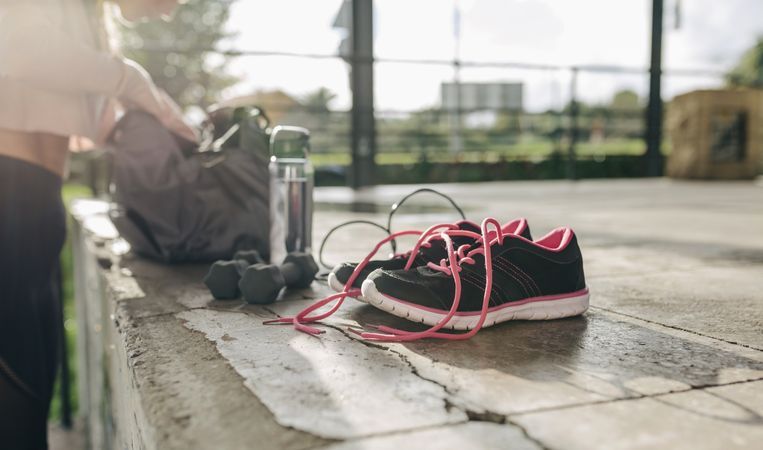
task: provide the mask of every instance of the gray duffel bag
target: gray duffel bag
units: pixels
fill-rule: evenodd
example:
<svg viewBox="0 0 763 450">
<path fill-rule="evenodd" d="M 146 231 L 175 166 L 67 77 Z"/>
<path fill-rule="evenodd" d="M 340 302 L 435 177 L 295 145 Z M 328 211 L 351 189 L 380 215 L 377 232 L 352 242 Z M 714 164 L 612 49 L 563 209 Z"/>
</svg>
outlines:
<svg viewBox="0 0 763 450">
<path fill-rule="evenodd" d="M 112 198 L 115 204 L 110 215 L 121 236 L 131 244 L 132 250 L 141 255 L 166 263 L 230 259 L 236 250 L 255 249 L 268 259 L 269 213 L 269 129 L 266 117 L 258 108 L 237 109 L 232 115 L 229 132 L 213 141 L 211 137 L 200 147 L 182 142 L 167 130 L 151 115 L 136 111 L 129 112 L 120 120 L 112 136 Z"/>
</svg>

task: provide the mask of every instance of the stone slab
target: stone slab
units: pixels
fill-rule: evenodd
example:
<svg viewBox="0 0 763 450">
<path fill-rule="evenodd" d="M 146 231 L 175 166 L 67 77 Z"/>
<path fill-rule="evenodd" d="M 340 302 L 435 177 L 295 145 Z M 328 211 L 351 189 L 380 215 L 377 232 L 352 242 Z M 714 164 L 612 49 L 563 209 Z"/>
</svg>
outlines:
<svg viewBox="0 0 763 450">
<path fill-rule="evenodd" d="M 519 321 L 485 329 L 469 341 L 451 342 L 422 341 L 400 345 L 397 351 L 406 357 L 421 375 L 446 386 L 452 395 L 451 402 L 471 410 L 503 414 L 613 399 L 683 390 L 694 387 L 763 378 L 763 354 L 755 351 L 741 351 L 737 347 L 673 330 L 649 326 L 643 322 L 596 311 L 589 311 L 586 316 L 546 322 Z M 369 306 L 356 306 L 349 316 L 361 324 L 373 323 L 405 327 L 406 323 L 393 319 Z"/>
<path fill-rule="evenodd" d="M 328 441 L 307 433 L 285 427 L 277 423 L 269 409 L 243 385 L 241 377 L 220 357 L 215 348 L 202 334 L 191 331 L 172 315 L 164 315 L 133 320 L 125 318 L 118 322 L 118 330 L 123 337 L 130 369 L 133 373 L 135 401 L 142 405 L 147 419 L 151 425 L 152 439 L 147 442 L 160 449 L 220 448 L 231 449 L 268 448 L 301 449 L 315 447 Z"/>
<path fill-rule="evenodd" d="M 466 413 L 448 406 L 447 395 L 442 386 L 417 376 L 405 362 L 394 353 L 350 339 L 342 332 L 330 328 L 319 339 L 293 330 L 291 326 L 262 326 L 262 319 L 241 313 L 205 310 L 191 310 L 177 314 L 188 328 L 202 333 L 215 344 L 217 349 L 244 379 L 244 383 L 273 413 L 281 425 L 328 438 L 345 439 L 467 421 Z"/>
<path fill-rule="evenodd" d="M 694 450 L 698 448 L 715 449 L 760 449 L 763 442 L 763 382 L 757 381 L 670 394 L 640 399 L 582 406 L 538 413 L 517 415 L 512 417 L 512 421 L 524 427 L 528 434 L 548 448 L 557 449 L 650 449 L 661 448 Z"/>
<path fill-rule="evenodd" d="M 659 323 L 763 350 L 763 265 L 742 265 L 738 263 L 716 263 L 710 267 L 705 266 L 638 275 L 596 279 L 591 285 L 592 304 L 604 308 Z"/>
<path fill-rule="evenodd" d="M 420 449 L 424 448 L 439 449 L 459 449 L 490 450 L 502 448 L 510 448 L 514 450 L 539 450 L 543 448 L 528 438 L 519 427 L 507 424 L 497 424 L 486 422 L 469 422 L 469 423 L 395 434 L 345 442 L 324 447 L 327 450 L 384 450 L 396 448 L 403 449 Z"/>
<path fill-rule="evenodd" d="M 407 323 L 349 298 L 338 314 L 327 321 L 326 334 L 317 339 L 297 332 L 288 325 L 264 326 L 261 321 L 276 314 L 290 316 L 311 303 L 304 301 L 282 301 L 264 308 L 249 306 L 237 310 L 246 314 L 193 310 L 179 314 L 190 328 L 204 332 L 260 399 L 272 410 L 280 423 L 324 436 L 350 438 L 363 434 L 378 434 L 401 428 L 393 419 L 366 422 L 363 429 L 342 424 L 369 413 L 380 413 L 365 403 L 384 405 L 393 417 L 404 416 L 409 406 L 392 403 L 388 395 L 399 398 L 400 383 L 390 383 L 388 377 L 408 379 L 438 401 L 418 404 L 424 408 L 414 415 L 416 422 L 461 421 L 464 415 L 486 414 L 499 417 L 517 413 L 653 395 L 763 378 L 763 353 L 711 339 L 604 312 L 593 311 L 582 317 L 546 322 L 514 322 L 493 327 L 464 342 L 425 341 L 403 344 L 361 343 L 345 331 L 348 326 L 379 324 L 405 327 Z M 349 405 L 334 402 L 333 397 L 363 398 L 362 414 Z M 369 376 L 367 370 L 391 372 L 381 380 Z M 430 381 L 440 388 L 430 392 Z M 323 375 L 328 365 L 333 376 Z M 443 410 L 442 400 L 451 410 Z"/>
</svg>

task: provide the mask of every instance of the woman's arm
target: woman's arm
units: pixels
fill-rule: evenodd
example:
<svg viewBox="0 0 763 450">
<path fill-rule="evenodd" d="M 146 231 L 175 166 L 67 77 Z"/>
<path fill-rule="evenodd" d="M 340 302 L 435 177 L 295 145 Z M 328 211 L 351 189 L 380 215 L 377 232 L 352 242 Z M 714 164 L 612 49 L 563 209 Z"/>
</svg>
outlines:
<svg viewBox="0 0 763 450">
<path fill-rule="evenodd" d="M 0 76 L 5 76 L 41 88 L 69 92 L 89 92 L 117 98 L 126 106 L 142 109 L 156 116 L 164 125 L 185 138 L 196 140 L 195 132 L 183 122 L 179 107 L 153 84 L 147 72 L 136 63 L 92 48 L 76 40 L 60 29 L 37 8 L 17 7 L 0 17 Z"/>
</svg>

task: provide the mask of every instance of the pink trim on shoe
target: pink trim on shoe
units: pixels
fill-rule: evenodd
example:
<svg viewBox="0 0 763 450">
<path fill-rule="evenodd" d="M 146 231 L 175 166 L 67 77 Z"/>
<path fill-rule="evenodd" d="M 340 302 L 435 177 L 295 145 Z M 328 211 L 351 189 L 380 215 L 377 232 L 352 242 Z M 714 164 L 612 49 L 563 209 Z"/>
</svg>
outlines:
<svg viewBox="0 0 763 450">
<path fill-rule="evenodd" d="M 551 295 L 533 297 L 511 302 L 507 302 L 501 305 L 487 308 L 487 312 L 494 312 L 508 307 L 517 306 L 530 303 L 544 301 L 562 300 L 576 297 L 587 294 L 589 291 L 588 287 L 571 293 Z M 434 313 L 446 313 L 447 310 L 428 307 L 400 299 L 381 292 L 379 294 L 391 301 L 400 303 L 412 308 Z M 457 312 L 453 315 L 463 317 L 480 315 L 479 311 L 471 312 Z"/>
</svg>

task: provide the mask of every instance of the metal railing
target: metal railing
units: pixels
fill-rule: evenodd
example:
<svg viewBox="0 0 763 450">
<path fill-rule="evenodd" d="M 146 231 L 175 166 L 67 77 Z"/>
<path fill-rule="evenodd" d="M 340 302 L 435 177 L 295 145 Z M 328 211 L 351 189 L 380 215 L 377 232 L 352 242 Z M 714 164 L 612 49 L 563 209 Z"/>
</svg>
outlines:
<svg viewBox="0 0 763 450">
<path fill-rule="evenodd" d="M 436 108 L 420 110 L 372 110 L 377 123 L 374 153 L 379 161 L 395 160 L 383 156 L 397 153 L 417 153 L 417 157 L 439 153 L 439 160 L 460 160 L 460 156 L 447 154 L 448 139 L 452 138 L 452 116 L 464 117 L 481 112 L 492 113 L 510 124 L 499 127 L 475 127 L 468 124 L 459 126 L 456 132 L 463 145 L 463 153 L 482 152 L 496 154 L 508 159 L 562 156 L 567 164 L 567 178 L 577 178 L 575 171 L 576 162 L 581 156 L 579 150 L 583 145 L 583 159 L 596 154 L 596 143 L 605 154 L 633 154 L 638 141 L 643 140 L 645 133 L 645 104 L 629 111 L 603 107 L 585 108 L 579 100 L 580 79 L 588 74 L 635 75 L 643 76 L 646 85 L 649 68 L 612 65 L 576 65 L 542 64 L 517 61 L 483 61 L 432 59 L 383 58 L 351 58 L 337 54 L 328 54 L 236 49 L 172 48 L 150 46 L 141 47 L 142 51 L 168 53 L 201 52 L 212 53 L 234 58 L 261 58 L 280 57 L 357 62 L 411 65 L 432 65 L 452 68 L 454 72 L 464 68 L 520 69 L 534 73 L 546 73 L 565 74 L 569 80 L 568 99 L 564 108 L 551 109 L 542 113 L 502 110 L 479 110 Z M 341 166 L 351 164 L 346 155 L 351 155 L 352 119 L 353 110 L 335 110 L 313 109 L 302 106 L 264 105 L 267 109 L 285 114 L 286 120 L 309 128 L 312 132 L 314 152 L 318 155 L 337 155 L 333 165 Z M 715 69 L 668 69 L 662 72 L 665 77 L 711 78 L 719 81 L 724 74 Z M 331 157 L 320 157 L 318 163 L 332 165 Z M 545 147 L 539 150 L 540 142 L 545 143 Z"/>
</svg>

